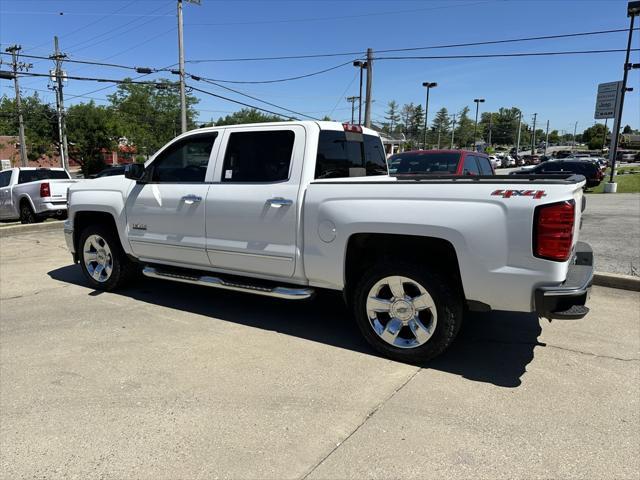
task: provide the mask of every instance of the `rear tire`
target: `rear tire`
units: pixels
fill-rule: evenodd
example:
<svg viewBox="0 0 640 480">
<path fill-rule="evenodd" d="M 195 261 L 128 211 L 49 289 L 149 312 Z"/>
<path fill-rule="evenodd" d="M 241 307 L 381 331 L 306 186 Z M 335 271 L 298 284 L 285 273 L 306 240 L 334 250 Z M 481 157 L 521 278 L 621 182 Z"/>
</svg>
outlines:
<svg viewBox="0 0 640 480">
<path fill-rule="evenodd" d="M 113 291 L 126 285 L 136 274 L 138 269 L 137 264 L 130 260 L 122 248 L 116 233 L 110 228 L 103 225 L 93 224 L 86 227 L 81 233 L 77 247 L 79 260 L 84 275 L 91 287 L 98 290 Z"/>
<path fill-rule="evenodd" d="M 452 343 L 461 326 L 463 314 L 463 297 L 449 277 L 438 272 L 426 270 L 405 262 L 385 262 L 370 269 L 362 276 L 355 289 L 352 303 L 357 324 L 368 343 L 384 356 L 407 363 L 422 363 L 439 355 Z"/>
<path fill-rule="evenodd" d="M 30 205 L 28 201 L 23 200 L 20 205 L 20 220 L 22 224 L 29 224 L 38 223 L 44 220 L 38 216 L 33 210 Z"/>
</svg>

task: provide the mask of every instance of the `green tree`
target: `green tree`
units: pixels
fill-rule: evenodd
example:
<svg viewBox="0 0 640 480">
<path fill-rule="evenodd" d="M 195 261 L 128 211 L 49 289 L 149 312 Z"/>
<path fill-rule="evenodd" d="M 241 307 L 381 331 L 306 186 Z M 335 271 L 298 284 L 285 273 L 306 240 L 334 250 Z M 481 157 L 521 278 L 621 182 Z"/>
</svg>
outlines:
<svg viewBox="0 0 640 480">
<path fill-rule="evenodd" d="M 58 139 L 56 113 L 52 106 L 43 102 L 35 92 L 33 96 L 22 97 L 21 102 L 25 127 L 25 137 L 28 157 L 33 160 L 44 154 L 53 155 Z M 0 99 L 0 135 L 18 136 L 18 120 L 15 100 L 3 95 Z"/>
<path fill-rule="evenodd" d="M 398 110 L 398 106 L 397 101 L 393 100 L 388 103 L 388 108 L 385 114 L 385 120 L 387 120 L 387 123 L 385 123 L 384 128 L 388 133 L 394 132 L 395 128 L 400 120 L 400 115 Z"/>
<path fill-rule="evenodd" d="M 108 97 L 114 114 L 117 120 L 119 132 L 144 155 L 150 155 L 180 133 L 180 97 L 177 85 L 166 85 L 170 82 L 162 79 L 158 81 L 164 84 L 163 88 L 158 88 L 154 85 L 144 84 L 125 83 L 118 85 L 118 90 Z M 189 129 L 195 128 L 196 111 L 194 107 L 199 101 L 191 94 L 187 94 L 187 125 Z"/>
<path fill-rule="evenodd" d="M 440 137 L 440 145 L 447 144 L 446 139 L 450 133 L 451 123 L 447 108 L 442 107 L 436 114 L 429 130 L 428 141 L 431 145 L 437 144 L 438 134 Z"/>
<path fill-rule="evenodd" d="M 403 105 L 400 111 L 400 119 L 402 123 L 402 131 L 406 134 L 404 135 L 409 136 L 410 122 L 413 117 L 415 107 L 413 103 Z"/>
<path fill-rule="evenodd" d="M 412 116 L 410 120 L 409 129 L 409 134 L 412 139 L 416 145 L 422 145 L 423 141 L 424 117 L 424 111 L 422 106 L 423 105 L 419 104 L 414 107 Z"/>
<path fill-rule="evenodd" d="M 577 141 L 581 141 L 588 144 L 589 148 L 593 150 L 601 149 L 605 138 L 608 133 L 610 133 L 609 129 L 603 124 L 598 123 L 584 130 L 580 140 L 577 135 Z"/>
<path fill-rule="evenodd" d="M 76 104 L 68 108 L 66 121 L 67 127 L 67 135 L 70 147 L 71 156 L 81 164 L 82 170 L 85 175 L 98 172 L 104 168 L 104 155 L 110 153 L 116 145 L 118 136 L 113 111 L 106 107 L 97 105 L 92 101 L 86 104 Z"/>
<path fill-rule="evenodd" d="M 469 107 L 465 106 L 459 113 L 457 117 L 457 126 L 455 134 L 455 143 L 461 147 L 471 146 L 473 142 L 474 126 L 474 120 L 469 118 Z"/>
<path fill-rule="evenodd" d="M 220 117 L 216 123 L 217 126 L 224 125 L 230 125 L 248 123 L 254 123 L 275 122 L 284 120 L 282 117 L 263 113 L 261 111 L 254 109 L 244 108 L 224 117 Z"/>
</svg>

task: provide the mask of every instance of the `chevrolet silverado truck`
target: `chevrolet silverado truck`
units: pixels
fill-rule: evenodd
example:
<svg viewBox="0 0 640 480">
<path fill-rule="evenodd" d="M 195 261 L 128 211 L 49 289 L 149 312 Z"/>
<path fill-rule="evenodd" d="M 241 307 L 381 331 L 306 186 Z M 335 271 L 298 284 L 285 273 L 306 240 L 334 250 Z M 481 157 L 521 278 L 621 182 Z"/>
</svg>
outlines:
<svg viewBox="0 0 640 480">
<path fill-rule="evenodd" d="M 534 312 L 549 319 L 575 319 L 584 317 L 593 275 L 593 255 L 588 245 L 577 241 L 582 214 L 584 177 L 572 175 L 539 176 L 389 176 L 382 142 L 375 130 L 332 122 L 302 121 L 204 128 L 185 133 L 166 145 L 144 164 L 127 165 L 124 176 L 105 177 L 71 186 L 69 193 L 69 216 L 64 228 L 67 245 L 91 287 L 108 291 L 122 286 L 141 270 L 148 277 L 293 300 L 307 299 L 320 289 L 341 291 L 365 339 L 381 354 L 405 362 L 421 362 L 442 353 L 454 339 L 468 310 Z"/>
<path fill-rule="evenodd" d="M 38 168 L 25 167 L 7 169 L 0 172 L 0 220 L 20 220 L 22 224 L 39 222 L 49 217 L 64 219 L 67 214 L 67 190 L 69 186 L 77 181 L 70 178 L 69 174 L 64 168 Z"/>
</svg>

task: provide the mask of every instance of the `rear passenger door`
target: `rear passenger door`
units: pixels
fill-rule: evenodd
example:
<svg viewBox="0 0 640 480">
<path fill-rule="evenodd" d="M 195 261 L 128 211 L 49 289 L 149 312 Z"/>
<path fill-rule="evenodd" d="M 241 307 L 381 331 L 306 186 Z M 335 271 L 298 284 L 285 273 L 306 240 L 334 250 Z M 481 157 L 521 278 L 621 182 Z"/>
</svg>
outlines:
<svg viewBox="0 0 640 480">
<path fill-rule="evenodd" d="M 305 131 L 303 126 L 288 126 L 243 127 L 229 128 L 225 132 L 214 176 L 206 201 L 206 247 L 211 265 L 216 268 L 240 273 L 245 272 L 270 276 L 291 277 L 294 272 L 297 250 L 297 236 L 299 209 L 298 198 L 305 143 Z"/>
<path fill-rule="evenodd" d="M 13 172 L 13 170 L 7 170 L 0 172 L 0 218 L 6 218 L 10 217 L 13 213 L 12 197 L 10 183 Z"/>
</svg>

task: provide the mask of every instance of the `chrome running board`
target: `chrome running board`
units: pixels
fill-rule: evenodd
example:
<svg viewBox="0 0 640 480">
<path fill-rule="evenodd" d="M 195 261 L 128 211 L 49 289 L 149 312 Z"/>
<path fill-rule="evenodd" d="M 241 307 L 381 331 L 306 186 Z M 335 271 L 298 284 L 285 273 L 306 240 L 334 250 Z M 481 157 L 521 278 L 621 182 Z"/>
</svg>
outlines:
<svg viewBox="0 0 640 480">
<path fill-rule="evenodd" d="M 148 277 L 216 288 L 242 292 L 290 300 L 302 300 L 310 298 L 314 293 L 314 289 L 308 288 L 286 287 L 277 286 L 273 287 L 245 284 L 226 280 L 221 278 L 208 275 L 199 275 L 190 273 L 178 273 L 177 271 L 161 270 L 154 267 L 146 266 L 143 270 L 143 274 Z"/>
</svg>

